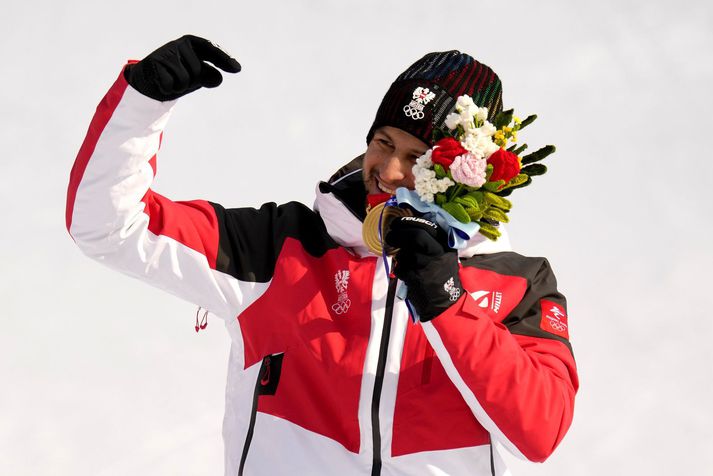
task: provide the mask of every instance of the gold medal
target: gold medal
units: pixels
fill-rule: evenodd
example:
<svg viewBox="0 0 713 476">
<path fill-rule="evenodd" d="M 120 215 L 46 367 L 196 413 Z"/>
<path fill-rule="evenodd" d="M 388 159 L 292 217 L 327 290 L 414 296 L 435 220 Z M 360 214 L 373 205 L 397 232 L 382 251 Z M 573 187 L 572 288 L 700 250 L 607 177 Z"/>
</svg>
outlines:
<svg viewBox="0 0 713 476">
<path fill-rule="evenodd" d="M 413 216 L 413 212 L 409 209 L 405 209 L 395 206 L 390 206 L 386 207 L 384 202 L 370 208 L 363 223 L 362 232 L 363 240 L 371 252 L 380 256 L 386 247 L 386 254 L 390 256 L 394 255 L 399 250 L 389 246 L 381 241 L 379 234 L 379 223 L 381 219 L 381 238 L 383 239 L 388 231 L 390 222 L 396 218 L 404 216 Z"/>
</svg>

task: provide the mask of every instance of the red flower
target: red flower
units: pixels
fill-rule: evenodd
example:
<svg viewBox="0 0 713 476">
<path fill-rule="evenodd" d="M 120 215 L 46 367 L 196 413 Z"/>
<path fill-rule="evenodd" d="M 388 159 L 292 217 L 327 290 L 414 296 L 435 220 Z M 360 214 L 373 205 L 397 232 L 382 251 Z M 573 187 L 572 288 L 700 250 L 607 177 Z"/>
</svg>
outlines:
<svg viewBox="0 0 713 476">
<path fill-rule="evenodd" d="M 504 180 L 506 184 L 512 179 L 519 174 L 521 166 L 517 156 L 513 153 L 502 148 L 500 148 L 487 159 L 487 163 L 493 165 L 493 171 L 489 179 L 490 182 L 496 182 L 500 180 Z"/>
<path fill-rule="evenodd" d="M 456 157 L 467 153 L 466 149 L 462 147 L 459 141 L 451 137 L 440 139 L 435 145 L 431 157 L 432 162 L 442 165 L 446 169 L 448 169 Z"/>
</svg>

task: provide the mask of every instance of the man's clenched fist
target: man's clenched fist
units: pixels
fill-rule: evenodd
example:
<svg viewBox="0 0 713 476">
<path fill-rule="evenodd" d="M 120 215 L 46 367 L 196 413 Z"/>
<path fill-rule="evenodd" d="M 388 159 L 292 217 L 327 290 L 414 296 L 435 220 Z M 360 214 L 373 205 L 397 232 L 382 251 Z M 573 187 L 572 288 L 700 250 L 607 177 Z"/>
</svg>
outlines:
<svg viewBox="0 0 713 476">
<path fill-rule="evenodd" d="M 242 69 L 238 61 L 210 41 L 193 35 L 185 35 L 158 48 L 138 63 L 125 67 L 124 75 L 129 84 L 143 94 L 151 98 L 161 101 L 173 100 L 198 89 L 203 86 L 210 88 L 216 87 L 222 83 L 222 76 L 216 67 L 226 72 L 236 73 Z"/>
<path fill-rule="evenodd" d="M 461 282 L 459 278 L 459 262 L 456 250 L 450 248 L 445 230 L 432 221 L 420 217 L 406 216 L 393 220 L 385 237 L 387 244 L 398 249 L 394 274 L 408 286 L 407 297 L 419 315 L 420 321 L 427 321 L 439 315 L 456 302 L 463 293 Z"/>
</svg>

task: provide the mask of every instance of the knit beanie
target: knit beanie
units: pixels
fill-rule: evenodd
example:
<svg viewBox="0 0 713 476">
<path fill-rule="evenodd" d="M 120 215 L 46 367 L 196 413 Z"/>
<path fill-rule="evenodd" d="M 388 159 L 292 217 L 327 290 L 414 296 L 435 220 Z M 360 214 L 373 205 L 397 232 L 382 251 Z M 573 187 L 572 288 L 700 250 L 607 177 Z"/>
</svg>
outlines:
<svg viewBox="0 0 713 476">
<path fill-rule="evenodd" d="M 433 145 L 433 130 L 445 127 L 444 122 L 447 115 L 454 111 L 458 96 L 468 94 L 479 107 L 488 107 L 488 119 L 492 121 L 493 117 L 502 110 L 502 93 L 501 82 L 493 70 L 466 54 L 455 50 L 444 52 L 433 52 L 424 56 L 399 75 L 385 95 L 377 112 L 376 117 L 367 135 L 367 144 L 370 142 L 376 129 L 385 126 L 396 127 L 413 135 L 429 145 Z"/>
</svg>

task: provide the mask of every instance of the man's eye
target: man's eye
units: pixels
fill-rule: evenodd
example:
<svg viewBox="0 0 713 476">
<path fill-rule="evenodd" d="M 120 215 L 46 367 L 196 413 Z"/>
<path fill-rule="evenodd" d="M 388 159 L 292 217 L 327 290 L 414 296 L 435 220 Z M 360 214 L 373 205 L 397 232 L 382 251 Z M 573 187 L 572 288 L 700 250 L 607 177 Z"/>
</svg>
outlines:
<svg viewBox="0 0 713 476">
<path fill-rule="evenodd" d="M 387 140 L 383 139 L 378 139 L 376 140 L 380 143 L 379 144 L 385 147 L 393 147 L 391 143 Z"/>
</svg>

